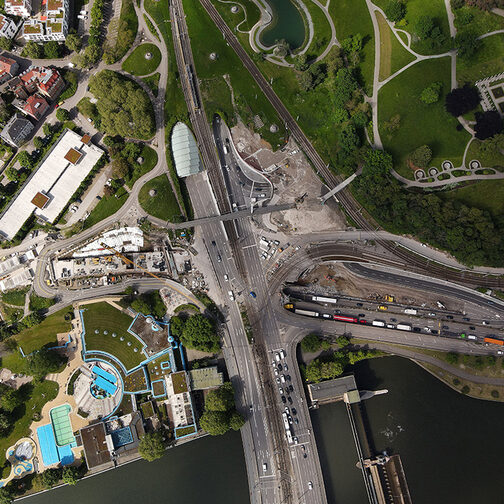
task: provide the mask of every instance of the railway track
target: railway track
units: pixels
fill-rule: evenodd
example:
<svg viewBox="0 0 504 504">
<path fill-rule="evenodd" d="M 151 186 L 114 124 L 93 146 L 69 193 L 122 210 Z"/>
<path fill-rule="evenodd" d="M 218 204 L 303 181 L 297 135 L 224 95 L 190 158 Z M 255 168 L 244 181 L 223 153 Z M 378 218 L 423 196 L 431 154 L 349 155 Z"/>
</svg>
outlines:
<svg viewBox="0 0 504 504">
<path fill-rule="evenodd" d="M 200 0 L 200 2 L 225 38 L 275 109 L 296 141 L 329 187 L 335 187 L 343 180 L 332 172 L 313 146 L 285 106 L 218 12 L 210 0 Z M 428 270 L 432 276 L 459 283 L 492 288 L 504 288 L 504 278 L 487 276 L 469 272 L 450 269 L 406 250 L 396 247 L 393 243 L 377 238 L 378 243 L 390 253 L 410 266 L 424 272 Z M 347 187 L 338 193 L 338 199 L 349 215 L 358 225 L 362 229 L 368 231 L 376 230 L 380 227 L 369 214 L 362 215 L 363 211 L 362 207 L 353 197 Z"/>
</svg>

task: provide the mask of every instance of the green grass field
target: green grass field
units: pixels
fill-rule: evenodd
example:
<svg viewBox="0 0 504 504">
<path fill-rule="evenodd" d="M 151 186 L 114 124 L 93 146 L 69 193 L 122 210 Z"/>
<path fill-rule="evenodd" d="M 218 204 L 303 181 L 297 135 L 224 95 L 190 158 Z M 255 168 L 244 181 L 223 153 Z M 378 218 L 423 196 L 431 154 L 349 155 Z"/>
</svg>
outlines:
<svg viewBox="0 0 504 504">
<path fill-rule="evenodd" d="M 439 166 L 442 161 L 447 159 L 452 161 L 456 167 L 460 165 L 465 147 L 470 137 L 466 131 L 456 131 L 458 121 L 444 110 L 444 96 L 450 89 L 450 58 L 443 58 L 420 62 L 408 69 L 388 83 L 379 92 L 379 111 L 380 133 L 384 147 L 388 151 L 394 156 L 394 168 L 405 177 L 413 178 L 413 172 L 408 168 L 406 163 L 408 155 L 419 146 L 426 144 L 432 149 L 433 155 L 431 166 Z M 423 89 L 434 82 L 443 82 L 442 96 L 436 104 L 426 105 L 420 101 L 420 95 Z M 400 115 L 400 128 L 395 132 L 391 134 L 384 130 L 383 123 L 396 114 Z"/>
<path fill-rule="evenodd" d="M 314 58 L 321 54 L 324 51 L 331 39 L 331 28 L 324 12 L 319 6 L 309 0 L 305 4 L 311 16 L 314 29 L 314 35 L 311 43 L 306 53 L 310 59 Z"/>
<path fill-rule="evenodd" d="M 479 35 L 480 35 L 501 29 L 504 29 L 504 18 L 491 12 L 484 11 L 476 7 L 465 6 L 460 9 L 454 10 L 455 18 L 455 25 L 458 29 L 460 31 L 467 29 Z M 466 25 L 462 25 L 459 21 L 463 14 L 473 15 L 471 21 Z"/>
<path fill-rule="evenodd" d="M 231 4 L 227 3 L 223 3 L 218 0 L 212 0 L 213 4 L 219 12 L 227 24 L 234 29 L 238 24 L 241 31 L 248 31 L 260 20 L 260 11 L 256 4 L 251 0 L 238 0 L 240 1 L 235 3 L 241 7 L 239 12 L 235 14 L 231 12 Z M 246 13 L 246 21 L 244 21 L 245 17 L 244 13 Z"/>
<path fill-rule="evenodd" d="M 404 48 L 397 39 L 388 25 L 384 17 L 379 13 L 376 14 L 380 32 L 381 46 L 379 79 L 382 81 L 399 70 L 416 58 Z"/>
<path fill-rule="evenodd" d="M 44 404 L 54 399 L 57 395 L 59 387 L 57 383 L 49 380 L 45 380 L 41 382 L 35 382 L 24 385 L 20 389 L 26 397 L 27 401 L 13 412 L 12 430 L 10 430 L 7 436 L 0 438 L 0 453 L 5 454 L 7 449 L 12 445 L 16 443 L 20 438 L 30 436 L 30 432 L 29 428 L 33 420 L 33 415 L 36 413 L 40 414 Z"/>
<path fill-rule="evenodd" d="M 500 171 L 504 171 L 504 154 L 499 152 L 487 154 L 479 149 L 483 142 L 476 139 L 474 139 L 469 147 L 466 158 L 467 164 L 472 160 L 476 159 L 480 161 L 483 168 L 494 168 Z"/>
<path fill-rule="evenodd" d="M 141 78 L 149 87 L 152 91 L 155 96 L 157 97 L 159 89 L 157 88 L 159 87 L 160 73 L 155 73 L 155 74 L 145 77 Z"/>
<path fill-rule="evenodd" d="M 373 24 L 365 0 L 340 0 L 336 2 L 332 0 L 329 6 L 329 12 L 334 22 L 336 30 L 336 36 L 340 42 L 351 35 L 360 33 L 363 37 L 364 46 L 361 55 L 360 65 L 365 93 L 371 96 L 372 92 L 374 65 L 374 54 L 375 48 Z"/>
<path fill-rule="evenodd" d="M 451 47 L 451 41 L 448 20 L 444 0 L 430 0 L 426 2 L 425 0 L 408 0 L 406 3 L 407 12 L 405 18 L 405 25 L 398 27 L 409 32 L 412 36 L 412 49 L 420 54 L 436 54 L 448 51 Z M 427 15 L 432 17 L 437 25 L 445 36 L 445 40 L 442 46 L 437 48 L 430 48 L 428 42 L 418 40 L 415 34 L 416 26 L 418 19 L 423 15 Z M 374 0 L 374 3 L 381 8 L 385 8 L 389 0 Z"/>
<path fill-rule="evenodd" d="M 56 335 L 59 333 L 65 333 L 70 331 L 72 327 L 71 322 L 63 320 L 65 314 L 72 311 L 71 307 L 66 307 L 49 316 L 43 321 L 39 325 L 26 329 L 15 336 L 15 340 L 22 349 L 26 355 L 43 347 L 48 344 L 55 345 L 57 341 Z"/>
<path fill-rule="evenodd" d="M 83 317 L 85 328 L 85 338 L 86 350 L 90 351 L 97 350 L 106 352 L 116 357 L 124 366 L 126 370 L 132 369 L 143 361 L 145 357 L 141 351 L 142 347 L 137 338 L 126 331 L 133 321 L 133 318 L 115 308 L 107 303 L 106 302 L 83 305 Z M 114 332 L 118 335 L 115 337 L 111 336 Z M 98 334 L 94 333 L 96 329 L 100 332 Z M 104 333 L 105 330 L 109 332 L 106 336 Z M 134 348 L 137 348 L 138 352 L 134 352 Z M 129 342 L 132 346 L 127 346 Z M 120 338 L 124 338 L 123 342 Z"/>
<path fill-rule="evenodd" d="M 115 194 L 110 196 L 103 196 L 102 198 L 91 212 L 87 219 L 84 222 L 83 229 L 87 229 L 109 216 L 117 212 L 128 199 L 129 193 L 122 187 L 117 190 Z"/>
<path fill-rule="evenodd" d="M 164 220 L 173 221 L 180 217 L 181 212 L 167 176 L 163 174 L 150 180 L 144 184 L 139 193 L 139 203 L 146 212 L 153 216 Z M 150 196 L 148 192 L 153 188 L 156 192 L 156 196 Z"/>
<path fill-rule="evenodd" d="M 473 57 L 468 59 L 457 58 L 457 79 L 460 85 L 466 82 L 473 83 L 480 79 L 491 76 L 504 71 L 504 34 L 496 34 L 482 40 L 480 47 Z"/>
<path fill-rule="evenodd" d="M 501 217 L 504 213 L 504 180 L 483 180 L 465 186 L 461 188 L 441 193 L 444 198 L 456 200 L 464 203 L 469 206 L 474 206 L 481 209 L 489 211 L 496 218 Z"/>
<path fill-rule="evenodd" d="M 135 48 L 125 61 L 122 64 L 122 69 L 130 74 L 138 76 L 147 75 L 153 73 L 159 65 L 161 61 L 161 55 L 160 51 L 156 45 L 149 43 L 145 43 Z M 149 52 L 152 56 L 151 59 L 146 59 L 146 56 Z"/>
<path fill-rule="evenodd" d="M 205 108 L 207 116 L 210 120 L 215 113 L 222 113 L 231 126 L 236 122 L 235 111 L 232 106 L 230 97 L 231 93 L 223 77 L 224 73 L 229 75 L 229 80 L 234 92 L 236 111 L 247 125 L 253 126 L 253 119 L 257 114 L 265 125 L 256 131 L 275 148 L 283 144 L 284 128 L 273 107 L 265 97 L 249 73 L 243 66 L 234 51 L 224 41 L 220 32 L 197 0 L 184 0 L 184 5 L 186 16 L 198 78 L 203 82 L 202 92 L 205 100 Z M 281 130 L 277 133 L 271 133 L 268 128 L 274 123 Z M 216 61 L 212 61 L 209 57 L 211 52 L 217 53 L 218 57 Z"/>
<path fill-rule="evenodd" d="M 144 161 L 141 165 L 134 162 L 133 171 L 131 177 L 126 180 L 126 183 L 129 188 L 133 187 L 134 183 L 142 176 L 151 171 L 157 164 L 158 158 L 156 151 L 147 145 L 142 148 L 141 157 L 143 157 Z"/>
<path fill-rule="evenodd" d="M 26 294 L 31 287 L 26 287 L 24 288 L 16 289 L 5 292 L 1 294 L 1 300 L 5 303 L 17 306 L 24 306 Z"/>
</svg>

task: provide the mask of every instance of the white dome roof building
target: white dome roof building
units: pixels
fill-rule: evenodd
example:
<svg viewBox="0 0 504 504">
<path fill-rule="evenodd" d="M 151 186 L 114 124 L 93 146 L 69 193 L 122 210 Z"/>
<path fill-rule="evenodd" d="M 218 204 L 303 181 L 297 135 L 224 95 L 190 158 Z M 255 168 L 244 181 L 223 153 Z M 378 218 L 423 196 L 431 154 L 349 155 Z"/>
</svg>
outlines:
<svg viewBox="0 0 504 504">
<path fill-rule="evenodd" d="M 199 173 L 203 169 L 197 145 L 193 135 L 191 131 L 185 123 L 177 122 L 172 130 L 171 139 L 171 146 L 176 168 L 177 175 L 182 178 Z"/>
</svg>

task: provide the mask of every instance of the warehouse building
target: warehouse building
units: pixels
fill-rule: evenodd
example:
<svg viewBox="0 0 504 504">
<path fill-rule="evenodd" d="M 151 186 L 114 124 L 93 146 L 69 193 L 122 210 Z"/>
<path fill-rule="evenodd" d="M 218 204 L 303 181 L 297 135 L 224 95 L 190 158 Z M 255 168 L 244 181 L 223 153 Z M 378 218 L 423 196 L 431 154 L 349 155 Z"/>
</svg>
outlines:
<svg viewBox="0 0 504 504">
<path fill-rule="evenodd" d="M 68 201 L 101 157 L 104 151 L 91 143 L 89 135 L 82 136 L 70 130 L 65 130 L 64 132 L 46 155 L 39 167 L 30 177 L 18 195 L 10 204 L 0 218 L 0 234 L 7 239 L 12 239 L 21 227 L 33 212 L 42 222 L 53 222 L 65 207 Z"/>
</svg>

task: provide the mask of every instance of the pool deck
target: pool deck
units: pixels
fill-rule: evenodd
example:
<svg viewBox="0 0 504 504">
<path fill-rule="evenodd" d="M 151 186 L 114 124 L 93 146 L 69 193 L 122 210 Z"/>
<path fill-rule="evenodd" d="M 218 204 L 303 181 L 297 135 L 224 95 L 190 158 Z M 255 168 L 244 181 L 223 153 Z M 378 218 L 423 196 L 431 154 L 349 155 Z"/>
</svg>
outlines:
<svg viewBox="0 0 504 504">
<path fill-rule="evenodd" d="M 88 425 L 89 421 L 77 415 L 77 406 L 73 397 L 66 394 L 68 381 L 75 370 L 84 364 L 81 355 L 82 350 L 81 333 L 82 329 L 77 304 L 73 306 L 74 310 L 74 320 L 72 320 L 72 329 L 70 333 L 73 341 L 69 348 L 76 346 L 76 349 L 67 351 L 66 354 L 69 358 L 67 366 L 61 373 L 48 375 L 46 379 L 57 382 L 59 386 L 58 394 L 55 399 L 46 403 L 43 407 L 40 420 L 32 423 L 30 427 L 31 437 L 37 443 L 37 453 L 41 453 L 36 434 L 37 428 L 47 424 L 51 422 L 50 411 L 55 407 L 68 403 L 73 408 L 70 417 L 73 432 Z M 73 449 L 76 460 L 80 457 L 81 447 L 77 447 Z M 38 461 L 43 465 L 40 456 Z"/>
</svg>

